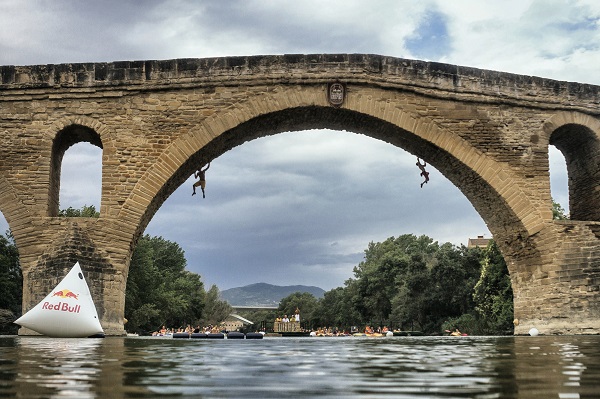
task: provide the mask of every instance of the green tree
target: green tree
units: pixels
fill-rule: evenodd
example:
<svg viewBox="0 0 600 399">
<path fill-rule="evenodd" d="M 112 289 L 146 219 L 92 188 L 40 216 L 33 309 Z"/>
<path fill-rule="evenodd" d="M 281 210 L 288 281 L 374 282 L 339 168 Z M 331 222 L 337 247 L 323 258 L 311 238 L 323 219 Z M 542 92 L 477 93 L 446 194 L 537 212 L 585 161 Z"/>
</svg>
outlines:
<svg viewBox="0 0 600 399">
<path fill-rule="evenodd" d="M 335 326 L 343 330 L 349 330 L 351 326 L 362 324 L 360 315 L 352 305 L 351 296 L 352 284 L 349 280 L 344 287 L 338 287 L 324 293 L 324 296 L 318 302 L 317 309 L 313 312 L 311 320 L 313 322 L 311 327 L 324 327 Z"/>
<path fill-rule="evenodd" d="M 289 295 L 281 300 L 278 309 L 279 315 L 281 316 L 285 314 L 290 318 L 295 314 L 295 310 L 299 309 L 301 316 L 301 322 L 306 322 L 311 321 L 318 306 L 318 300 L 314 295 L 304 292 L 296 292 Z"/>
<path fill-rule="evenodd" d="M 63 217 L 93 217 L 97 218 L 101 215 L 96 211 L 95 206 L 91 205 L 92 206 L 83 205 L 81 209 L 75 209 L 71 207 L 66 209 L 60 210 L 58 216 Z"/>
<path fill-rule="evenodd" d="M 514 311 L 513 310 L 513 295 L 511 282 L 507 266 L 499 250 L 495 241 L 491 240 L 484 254 L 480 278 L 474 288 L 473 296 L 476 306 L 476 310 L 483 324 L 482 329 L 485 333 L 492 334 L 504 334 L 513 330 Z"/>
<path fill-rule="evenodd" d="M 344 286 L 326 292 L 312 315 L 313 325 L 319 327 L 332 326 L 347 329 L 352 326 L 362 327 L 366 324 L 385 324 L 389 326 L 422 330 L 426 333 L 439 333 L 444 327 L 452 324 L 471 333 L 495 333 L 506 328 L 512 321 L 512 292 L 504 261 L 498 250 L 458 247 L 448 243 L 440 245 L 429 237 L 406 234 L 396 238 L 391 237 L 380 243 L 369 243 L 364 259 L 354 269 L 354 278 L 348 279 Z M 484 309 L 483 295 L 473 296 L 476 285 L 484 293 L 491 293 L 485 298 L 491 298 L 491 305 L 487 306 L 493 317 L 485 320 L 475 308 L 479 305 Z M 504 267 L 497 285 L 493 276 L 497 276 L 500 265 Z M 482 263 L 488 266 L 486 273 L 482 273 Z M 291 313 L 291 307 L 285 311 Z"/>
<path fill-rule="evenodd" d="M 273 323 L 279 313 L 277 310 L 240 310 L 236 313 L 252 322 L 255 324 L 248 328 L 252 331 L 257 331 L 263 328 L 266 330 L 273 327 Z"/>
<path fill-rule="evenodd" d="M 553 219 L 556 220 L 568 220 L 569 218 L 565 211 L 560 204 L 553 199 L 552 201 L 552 205 Z"/>
<path fill-rule="evenodd" d="M 429 325 L 428 313 L 431 308 L 430 291 L 432 284 L 431 276 L 426 264 L 420 255 L 415 254 L 411 257 L 406 272 L 401 276 L 397 280 L 398 291 L 392 302 L 392 311 L 391 318 L 403 326 L 416 326 L 421 330 L 426 330 Z"/>
<path fill-rule="evenodd" d="M 7 231 L 5 236 L 0 236 L 0 294 L 0 327 L 0 334 L 15 334 L 19 327 L 12 323 L 17 316 L 21 314 L 22 300 L 22 274 L 19 259 L 19 255 L 11 232 Z"/>
<path fill-rule="evenodd" d="M 424 236 L 417 237 L 407 233 L 397 238 L 391 237 L 380 243 L 370 243 L 365 253 L 365 260 L 354 268 L 355 279 L 353 294 L 354 294 L 353 303 L 355 308 L 365 322 L 386 320 L 392 310 L 392 299 L 401 287 L 396 283 L 401 282 L 409 267 L 411 258 L 416 255 L 424 262 L 431 261 L 439 247 L 431 238 Z"/>
<path fill-rule="evenodd" d="M 218 288 L 214 283 L 206 294 L 205 311 L 202 317 L 199 321 L 199 324 L 205 325 L 217 325 L 223 321 L 232 313 L 233 309 L 227 302 L 220 299 L 220 293 Z"/>
<path fill-rule="evenodd" d="M 128 321 L 126 329 L 131 332 L 143 333 L 157 330 L 163 325 L 173 328 L 183 327 L 188 324 L 195 324 L 202 319 L 206 297 L 203 284 L 199 275 L 185 270 L 186 264 L 184 252 L 177 244 L 160 237 L 152 237 L 146 235 L 141 237 L 132 255 L 127 283 L 125 303 L 125 316 Z"/>
<path fill-rule="evenodd" d="M 438 326 L 434 329 L 438 331 L 442 322 L 449 317 L 457 317 L 474 310 L 473 289 L 480 276 L 482 252 L 479 248 L 469 249 L 463 246 L 459 248 L 447 243 L 441 246 L 435 257 L 436 261 L 431 270 L 430 304 L 430 311 L 428 315 L 432 324 Z"/>
</svg>

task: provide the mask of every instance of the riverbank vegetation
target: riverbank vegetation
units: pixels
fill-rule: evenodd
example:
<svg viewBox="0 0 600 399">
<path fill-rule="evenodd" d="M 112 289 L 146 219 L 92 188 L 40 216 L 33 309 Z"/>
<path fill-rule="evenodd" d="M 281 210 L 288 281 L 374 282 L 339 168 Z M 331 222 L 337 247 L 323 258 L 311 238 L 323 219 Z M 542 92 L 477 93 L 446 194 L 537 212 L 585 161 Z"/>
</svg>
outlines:
<svg viewBox="0 0 600 399">
<path fill-rule="evenodd" d="M 495 242 L 491 239 L 487 248 L 476 248 L 456 247 L 449 243 L 439 244 L 429 237 L 407 234 L 396 238 L 392 236 L 383 242 L 369 244 L 365 252 L 364 260 L 354 268 L 354 277 L 346 281 L 344 285 L 326 292 L 323 298 L 318 300 L 309 294 L 295 293 L 282 300 L 276 312 L 263 312 L 246 315 L 252 320 L 271 320 L 283 314 L 293 314 L 296 307 L 301 308 L 305 328 L 335 327 L 339 330 L 348 330 L 353 326 L 373 325 L 403 330 L 420 331 L 427 334 L 439 334 L 447 330 L 459 329 L 469 334 L 488 335 L 511 334 L 513 330 L 513 295 L 507 268 Z"/>
<path fill-rule="evenodd" d="M 7 232 L 4 236 L 0 236 L 0 331 L 0 335 L 13 334 L 17 333 L 18 327 L 12 323 L 17 317 L 21 315 L 22 297 L 22 277 L 19 259 L 19 255 L 11 233 Z"/>
<path fill-rule="evenodd" d="M 141 237 L 134 251 L 130 265 L 126 291 L 125 316 L 127 322 L 125 326 L 127 331 L 144 334 L 159 330 L 163 325 L 177 327 L 217 324 L 225 319 L 233 311 L 226 302 L 219 300 L 219 289 L 214 285 L 206 292 L 200 275 L 186 270 L 187 265 L 183 251 L 178 244 L 161 238 L 146 235 Z"/>
<path fill-rule="evenodd" d="M 457 247 L 449 243 L 439 244 L 429 237 L 407 234 L 396 238 L 391 237 L 381 243 L 370 243 L 365 251 L 364 260 L 354 268 L 354 278 L 348 279 L 344 284 L 325 293 L 323 298 L 317 299 L 309 294 L 294 293 L 282 300 L 277 311 L 246 312 L 241 315 L 251 320 L 261 321 L 268 326 L 269 322 L 284 314 L 293 314 L 296 308 L 301 308 L 303 324 L 307 329 L 332 327 L 340 331 L 349 330 L 354 326 L 361 328 L 365 325 L 387 327 L 394 329 L 420 331 L 426 334 L 439 334 L 458 329 L 464 333 L 479 335 L 495 335 L 512 334 L 514 316 L 512 287 L 506 264 L 494 240 L 490 240 L 487 248 L 475 248 Z M 566 220 L 570 217 L 558 202 L 552 200 L 553 220 Z"/>
<path fill-rule="evenodd" d="M 301 309 L 303 324 L 311 328 L 330 326 L 343 330 L 353 326 L 380 325 L 402 330 L 418 330 L 430 335 L 457 328 L 469 334 L 508 334 L 512 332 L 513 308 L 512 288 L 506 265 L 493 239 L 486 248 L 457 247 L 447 243 L 441 245 L 426 236 L 418 237 L 408 234 L 367 245 L 364 258 L 354 269 L 354 277 L 347 280 L 343 287 L 332 288 L 320 300 L 308 293 L 294 293 L 282 300 L 277 311 L 247 313 L 243 315 L 256 322 L 271 320 L 283 314 L 294 314 L 296 308 Z M 127 284 L 125 314 L 127 331 L 144 334 L 157 330 L 162 326 L 216 325 L 232 312 L 231 306 L 219 299 L 219 289 L 214 285 L 206 292 L 200 275 L 186 270 L 186 262 L 183 250 L 177 244 L 161 238 L 146 235 L 140 238 L 132 257 Z M 5 309 L 4 318 L 14 320 L 21 312 L 22 279 L 17 250 L 10 236 L 0 236 L 0 289 L 4 294 L 0 300 L 0 309 Z M 6 334 L 15 333 L 17 327 L 6 321 L 2 333 Z"/>
</svg>

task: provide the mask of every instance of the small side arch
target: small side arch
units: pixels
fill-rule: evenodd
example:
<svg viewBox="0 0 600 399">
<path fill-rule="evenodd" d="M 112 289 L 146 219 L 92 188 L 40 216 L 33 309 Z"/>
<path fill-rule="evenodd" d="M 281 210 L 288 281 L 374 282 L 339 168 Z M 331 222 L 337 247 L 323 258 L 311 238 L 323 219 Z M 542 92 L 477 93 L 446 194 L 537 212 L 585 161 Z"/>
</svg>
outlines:
<svg viewBox="0 0 600 399">
<path fill-rule="evenodd" d="M 50 170 L 50 179 L 48 198 L 48 216 L 53 217 L 58 216 L 59 208 L 60 186 L 61 171 L 62 167 L 62 161 L 65 153 L 72 145 L 82 142 L 87 142 L 100 148 L 104 149 L 100 135 L 93 129 L 87 126 L 73 123 L 62 128 L 55 136 L 52 143 Z"/>
<path fill-rule="evenodd" d="M 568 175 L 570 220 L 585 221 L 600 221 L 600 176 L 600 121 L 590 116 L 577 113 L 560 113 L 551 118 L 546 124 L 544 129 L 548 137 L 548 144 L 553 145 L 562 152 L 566 162 Z"/>
</svg>

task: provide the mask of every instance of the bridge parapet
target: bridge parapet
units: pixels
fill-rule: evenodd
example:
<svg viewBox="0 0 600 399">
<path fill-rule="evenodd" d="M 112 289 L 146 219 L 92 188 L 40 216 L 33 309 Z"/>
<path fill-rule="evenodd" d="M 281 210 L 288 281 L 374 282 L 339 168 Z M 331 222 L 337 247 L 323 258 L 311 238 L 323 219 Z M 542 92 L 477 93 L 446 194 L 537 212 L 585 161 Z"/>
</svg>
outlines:
<svg viewBox="0 0 600 399">
<path fill-rule="evenodd" d="M 537 102 L 539 107 L 556 106 L 567 106 L 597 115 L 600 101 L 600 86 L 555 80 L 435 62 L 430 62 L 369 54 L 286 54 L 211 58 L 107 62 L 103 63 L 82 63 L 17 66 L 10 65 L 0 66 L 0 98 L 16 99 L 26 93 L 21 90 L 36 89 L 114 88 L 119 86 L 125 90 L 137 90 L 158 85 L 234 85 L 251 82 L 263 84 L 256 76 L 263 76 L 274 84 L 281 82 L 303 82 L 308 77 L 314 78 L 319 77 L 326 81 L 336 78 L 349 82 L 367 81 L 389 87 L 409 87 L 417 91 L 428 91 L 429 95 L 440 96 L 440 90 L 457 95 L 475 95 L 480 99 L 484 96 L 504 101 Z M 37 95 L 32 91 L 28 95 Z"/>
</svg>

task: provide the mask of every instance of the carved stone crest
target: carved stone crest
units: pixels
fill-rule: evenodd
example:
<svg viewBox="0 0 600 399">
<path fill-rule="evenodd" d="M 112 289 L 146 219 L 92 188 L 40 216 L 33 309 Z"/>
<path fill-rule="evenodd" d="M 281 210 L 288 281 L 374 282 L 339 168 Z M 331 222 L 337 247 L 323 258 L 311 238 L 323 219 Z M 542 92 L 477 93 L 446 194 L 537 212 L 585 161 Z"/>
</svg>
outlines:
<svg viewBox="0 0 600 399">
<path fill-rule="evenodd" d="M 346 88 L 344 84 L 339 82 L 328 83 L 327 95 L 329 103 L 333 106 L 338 107 L 342 105 L 345 99 L 346 92 Z"/>
</svg>

